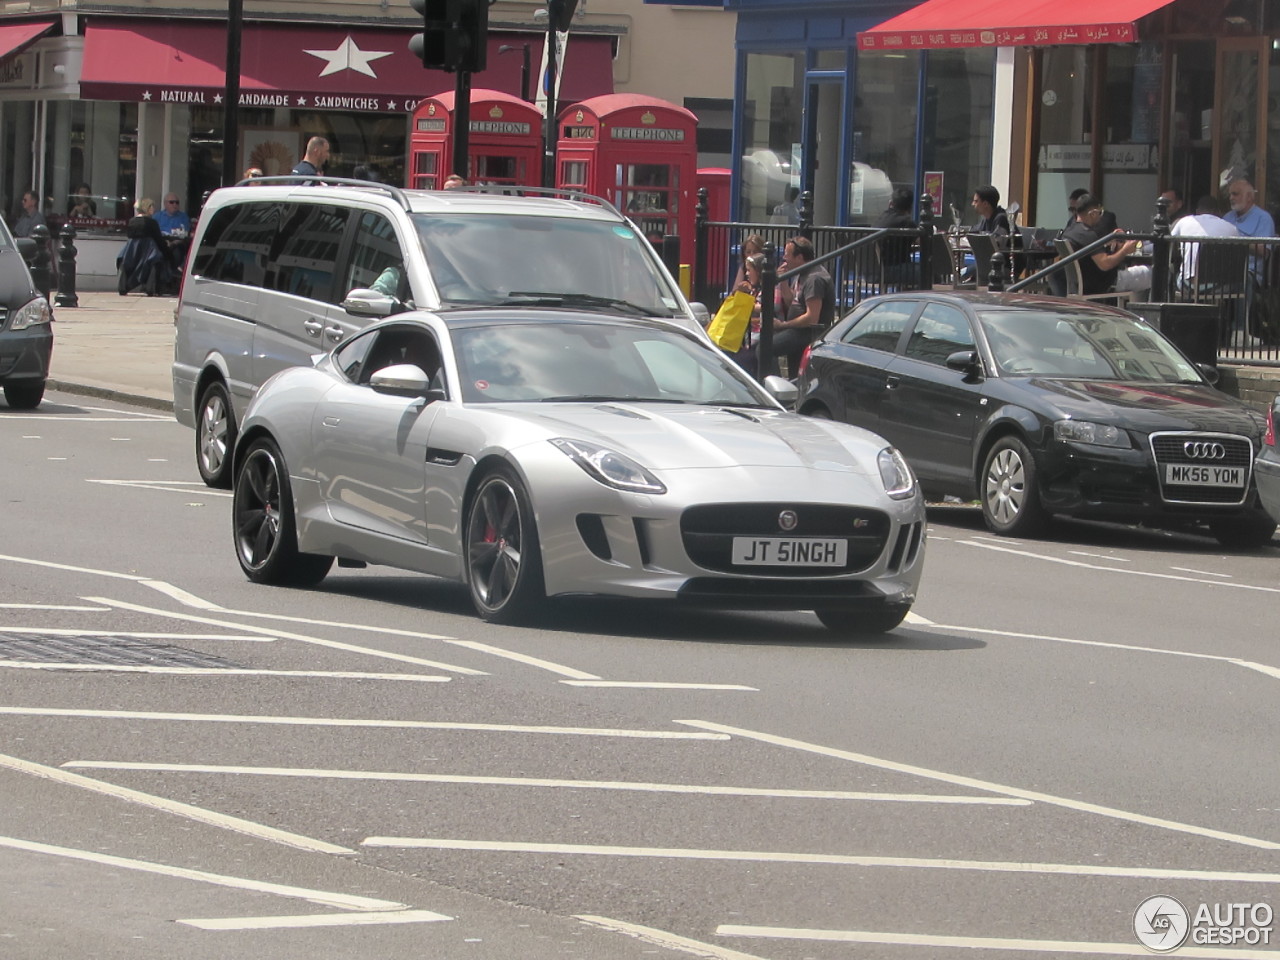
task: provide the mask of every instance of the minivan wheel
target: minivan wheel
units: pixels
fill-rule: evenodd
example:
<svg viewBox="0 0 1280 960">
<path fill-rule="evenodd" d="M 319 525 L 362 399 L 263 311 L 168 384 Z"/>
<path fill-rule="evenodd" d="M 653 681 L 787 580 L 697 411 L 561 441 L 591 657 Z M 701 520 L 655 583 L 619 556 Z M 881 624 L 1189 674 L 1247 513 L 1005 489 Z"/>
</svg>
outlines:
<svg viewBox="0 0 1280 960">
<path fill-rule="evenodd" d="M 1038 468 L 1032 455 L 1023 441 L 1016 436 L 1007 436 L 1000 439 L 993 445 L 986 458 L 981 477 L 981 501 L 985 525 L 994 533 L 1006 536 L 1036 536 L 1047 527 L 1047 515 L 1039 497 L 1037 482 Z"/>
<path fill-rule="evenodd" d="M 231 452 L 234 447 L 237 431 L 233 410 L 227 390 L 221 381 L 215 381 L 207 386 L 201 395 L 196 414 L 196 461 L 201 476 L 207 486 L 224 489 L 231 487 Z"/>
<path fill-rule="evenodd" d="M 483 620 L 500 624 L 511 624 L 526 619 L 545 598 L 540 549 L 532 508 L 522 482 L 511 470 L 499 466 L 482 479 L 469 504 L 464 529 L 464 555 L 467 582 L 474 607 Z"/>
<path fill-rule="evenodd" d="M 280 450 L 272 440 L 264 437 L 253 442 L 242 459 L 233 494 L 233 535 L 238 560 L 245 575 L 253 582 L 278 585 L 315 586 L 326 576 L 333 562 L 332 556 L 299 553 L 293 500 L 287 469 Z"/>
<path fill-rule="evenodd" d="M 37 381 L 26 380 L 20 381 L 5 382 L 3 386 L 4 396 L 10 408 L 22 410 L 34 409 L 41 403 L 46 387 L 46 382 L 42 380 Z"/>
</svg>

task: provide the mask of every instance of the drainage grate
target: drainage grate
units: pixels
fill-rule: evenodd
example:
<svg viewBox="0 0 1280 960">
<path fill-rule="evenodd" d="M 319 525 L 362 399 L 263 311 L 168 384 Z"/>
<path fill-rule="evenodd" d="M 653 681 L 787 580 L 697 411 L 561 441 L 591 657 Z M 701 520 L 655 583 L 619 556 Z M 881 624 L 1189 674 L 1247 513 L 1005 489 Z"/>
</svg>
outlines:
<svg viewBox="0 0 1280 960">
<path fill-rule="evenodd" d="M 218 668 L 243 668 L 241 664 L 199 652 L 165 644 L 121 636 L 72 636 L 32 633 L 0 634 L 0 660 L 49 663 Z"/>
</svg>

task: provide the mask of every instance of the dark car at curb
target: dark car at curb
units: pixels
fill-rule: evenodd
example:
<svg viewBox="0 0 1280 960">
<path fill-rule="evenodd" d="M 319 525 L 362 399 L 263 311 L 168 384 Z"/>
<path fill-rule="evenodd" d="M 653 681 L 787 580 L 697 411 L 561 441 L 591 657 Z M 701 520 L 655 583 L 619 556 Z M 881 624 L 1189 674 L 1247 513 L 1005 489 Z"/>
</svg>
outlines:
<svg viewBox="0 0 1280 960">
<path fill-rule="evenodd" d="M 1204 528 L 1224 546 L 1248 550 L 1270 544 L 1277 524 L 1260 503 L 1254 471 L 1266 428 L 1265 415 L 1213 387 L 1214 370 L 1195 365 L 1147 321 L 1121 310 L 1081 301 L 1016 294 L 919 291 L 869 298 L 812 345 L 801 368 L 798 411 L 850 423 L 877 432 L 906 455 L 927 494 L 980 501 L 987 528 L 1000 535 L 1037 536 L 1054 514 L 1171 528 Z"/>
<path fill-rule="evenodd" d="M 15 409 L 34 409 L 42 401 L 49 372 L 53 340 L 51 325 L 52 314 L 48 301 L 36 290 L 26 260 L 35 253 L 35 241 L 27 238 L 15 239 L 4 224 L 0 222 L 0 384 L 9 407 Z"/>
</svg>

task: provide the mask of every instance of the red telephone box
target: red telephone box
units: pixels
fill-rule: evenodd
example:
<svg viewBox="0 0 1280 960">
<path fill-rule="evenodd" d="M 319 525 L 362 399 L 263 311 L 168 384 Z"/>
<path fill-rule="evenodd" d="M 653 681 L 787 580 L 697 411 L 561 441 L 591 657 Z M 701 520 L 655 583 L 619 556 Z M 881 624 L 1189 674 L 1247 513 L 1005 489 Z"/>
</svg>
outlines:
<svg viewBox="0 0 1280 960">
<path fill-rule="evenodd" d="M 697 172 L 696 116 L 691 111 L 661 99 L 635 94 L 610 94 L 587 99 L 565 109 L 559 114 L 557 154 L 557 187 L 578 189 L 608 199 L 634 221 L 647 236 L 677 235 L 682 239 L 681 261 L 691 262 L 696 200 Z"/>
<path fill-rule="evenodd" d="M 535 105 L 500 91 L 480 88 L 471 90 L 468 173 L 467 180 L 477 183 L 535 186 L 541 184 L 542 144 L 542 115 Z M 455 92 L 449 91 L 421 100 L 413 115 L 409 149 L 408 186 L 417 189 L 439 189 L 453 169 L 453 131 Z"/>
</svg>

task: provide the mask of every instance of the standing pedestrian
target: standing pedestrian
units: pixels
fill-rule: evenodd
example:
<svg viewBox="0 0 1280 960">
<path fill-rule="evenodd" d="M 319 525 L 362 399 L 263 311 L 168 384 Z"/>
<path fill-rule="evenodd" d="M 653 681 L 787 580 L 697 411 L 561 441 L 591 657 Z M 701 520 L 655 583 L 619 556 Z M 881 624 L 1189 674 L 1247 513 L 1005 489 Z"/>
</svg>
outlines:
<svg viewBox="0 0 1280 960">
<path fill-rule="evenodd" d="M 30 237 L 35 226 L 48 226 L 45 217 L 40 208 L 39 199 L 33 191 L 29 190 L 23 193 L 21 201 L 22 207 L 22 212 L 14 222 L 12 232 L 15 237 Z"/>
<path fill-rule="evenodd" d="M 318 136 L 312 136 L 308 141 L 304 158 L 297 163 L 291 170 L 292 175 L 306 177 L 322 174 L 330 154 L 330 144 L 326 138 Z"/>
</svg>

